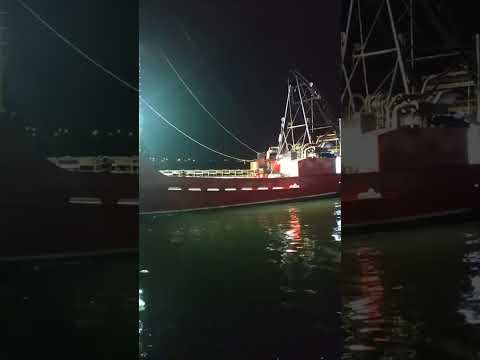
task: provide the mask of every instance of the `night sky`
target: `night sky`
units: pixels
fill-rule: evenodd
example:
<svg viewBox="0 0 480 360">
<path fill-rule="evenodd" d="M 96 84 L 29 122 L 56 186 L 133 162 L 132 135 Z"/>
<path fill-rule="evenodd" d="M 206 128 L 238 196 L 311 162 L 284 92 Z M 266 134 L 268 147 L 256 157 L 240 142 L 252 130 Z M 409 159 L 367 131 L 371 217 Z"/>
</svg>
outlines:
<svg viewBox="0 0 480 360">
<path fill-rule="evenodd" d="M 124 130 L 138 130 L 138 95 L 107 75 L 77 54 L 34 18 L 14 0 L 9 0 L 8 6 L 9 14 L 8 21 L 9 59 L 7 73 L 7 104 L 10 111 L 18 113 L 19 121 L 23 124 L 37 127 L 38 131 L 44 134 L 52 129 L 69 128 L 74 136 L 70 142 L 77 140 L 80 153 L 85 145 L 85 151 L 91 150 L 82 135 L 92 129 L 97 129 L 107 131 L 119 129 Z M 112 2 L 92 0 L 26 0 L 24 1 L 61 33 L 99 62 L 132 84 L 138 85 L 138 2 L 130 0 L 116 0 L 113 7 Z M 116 150 L 125 153 L 133 153 L 137 150 L 136 137 L 116 142 Z"/>
<path fill-rule="evenodd" d="M 276 145 L 287 94 L 287 81 L 289 70 L 295 68 L 315 84 L 330 104 L 333 114 L 336 110 L 340 83 L 338 68 L 340 43 L 339 28 L 340 4 L 337 0 L 290 2 L 266 1 L 224 1 L 216 0 L 202 2 L 145 0 L 141 2 L 140 19 L 141 88 L 143 96 L 147 98 L 172 122 L 202 142 L 235 156 L 252 158 L 255 154 L 234 141 L 203 111 L 183 87 L 162 57 L 160 48 L 164 50 L 179 72 L 204 104 L 223 124 L 256 150 L 265 151 L 268 146 Z M 152 115 L 148 109 L 142 109 L 143 144 L 152 152 L 212 158 L 216 156 L 190 142 Z"/>
<path fill-rule="evenodd" d="M 294 67 L 313 81 L 330 104 L 333 113 L 338 112 L 338 96 L 340 84 L 339 61 L 340 2 L 335 0 L 292 2 L 262 1 L 235 1 L 141 0 L 140 35 L 143 94 L 171 121 L 197 139 L 215 148 L 239 157 L 251 157 L 255 155 L 233 140 L 205 114 L 186 91 L 162 58 L 160 48 L 164 49 L 178 70 L 204 104 L 221 122 L 254 148 L 261 151 L 276 142 L 285 102 L 288 71 Z M 57 38 L 13 0 L 8 0 L 9 20 L 9 63 L 7 71 L 7 104 L 10 111 L 18 112 L 21 123 L 47 131 L 61 127 L 70 129 L 78 134 L 95 128 L 103 131 L 138 129 L 137 96 L 82 58 Z M 138 84 L 138 1 L 118 0 L 113 7 L 111 2 L 92 0 L 27 0 L 29 4 L 62 33 L 93 57 L 131 83 Z M 419 29 L 436 28 L 433 35 L 422 29 L 423 38 L 431 43 L 451 47 L 468 40 L 479 27 L 472 6 L 465 2 L 433 1 L 417 1 L 419 9 L 426 8 L 421 4 L 431 4 L 433 16 L 418 20 Z M 215 156 L 187 140 L 150 113 L 148 109 L 143 109 L 144 144 L 153 152 L 209 158 Z M 130 141 L 124 141 L 124 146 L 132 151 L 137 147 Z M 444 30 L 438 30 L 438 22 L 444 26 Z"/>
<path fill-rule="evenodd" d="M 475 1 L 465 0 L 416 0 L 416 10 L 419 16 L 416 22 L 419 29 L 417 36 L 426 43 L 433 43 L 435 46 L 446 49 L 451 48 L 459 48 L 467 46 L 472 46 L 472 37 L 475 33 L 480 31 L 480 23 L 478 19 L 478 5 Z"/>
</svg>

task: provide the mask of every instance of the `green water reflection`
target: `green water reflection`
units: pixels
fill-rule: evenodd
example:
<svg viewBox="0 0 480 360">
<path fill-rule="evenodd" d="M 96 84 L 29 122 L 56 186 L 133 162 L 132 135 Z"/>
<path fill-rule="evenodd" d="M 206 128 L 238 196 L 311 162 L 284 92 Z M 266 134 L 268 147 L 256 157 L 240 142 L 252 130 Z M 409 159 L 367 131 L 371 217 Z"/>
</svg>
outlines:
<svg viewBox="0 0 480 360">
<path fill-rule="evenodd" d="M 292 359 L 296 358 L 339 359 L 341 346 L 340 293 L 339 283 L 340 243 L 340 205 L 335 199 L 278 205 L 253 207 L 227 210 L 141 217 L 141 297 L 144 308 L 140 313 L 140 326 L 141 351 L 144 357 L 174 359 Z"/>
<path fill-rule="evenodd" d="M 344 235 L 343 242 L 342 267 L 344 310 L 343 323 L 347 335 L 343 359 L 480 359 L 480 225 L 477 221 L 459 224 L 432 225 L 394 231 L 356 235 Z"/>
</svg>

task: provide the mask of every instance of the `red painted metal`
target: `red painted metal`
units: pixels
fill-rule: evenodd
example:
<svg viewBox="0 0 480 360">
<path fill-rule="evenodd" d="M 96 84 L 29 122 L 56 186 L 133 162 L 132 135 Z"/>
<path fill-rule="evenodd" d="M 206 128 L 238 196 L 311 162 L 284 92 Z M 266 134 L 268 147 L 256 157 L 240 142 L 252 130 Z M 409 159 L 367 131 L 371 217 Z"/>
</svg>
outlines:
<svg viewBox="0 0 480 360">
<path fill-rule="evenodd" d="M 1 221 L 4 241 L 0 254 L 0 260 L 36 257 L 52 257 L 86 255 L 124 251 L 136 251 L 138 247 L 138 205 L 117 205 L 119 199 L 138 199 L 138 174 L 85 173 L 71 172 L 57 167 L 36 151 L 33 145 L 25 136 L 18 125 L 9 114 L 0 113 L 0 129 L 4 137 L 0 143 L 0 147 L 5 155 L 0 160 L 2 184 L 5 190 L 0 198 L 3 210 Z M 102 204 L 70 204 L 69 199 L 73 197 L 93 197 L 101 199 Z"/>
<path fill-rule="evenodd" d="M 468 164 L 467 145 L 467 128 L 401 128 L 382 134 L 378 137 L 379 155 L 379 171 L 407 170 L 427 168 L 435 168 L 447 166 L 464 165 Z"/>
<path fill-rule="evenodd" d="M 358 174 L 349 174 L 342 177 L 342 226 L 393 221 L 409 218 L 425 217 L 464 210 L 480 209 L 480 165 L 471 165 L 469 166 L 456 166 L 431 169 L 422 169 L 407 171 L 398 171 Z M 382 199 L 358 199 L 358 194 L 367 191 L 370 187 L 382 195 Z"/>
<path fill-rule="evenodd" d="M 418 128 L 416 129 L 397 129 L 379 136 L 379 172 L 348 174 L 342 175 L 342 226 L 358 225 L 430 217 L 455 212 L 473 210 L 480 208 L 480 165 L 468 165 L 466 129 L 438 128 Z M 358 195 L 370 189 L 381 195 L 379 199 L 361 199 Z"/>
<path fill-rule="evenodd" d="M 307 159 L 299 161 L 299 177 L 264 178 L 218 178 L 196 177 L 177 177 L 167 176 L 155 171 L 147 160 L 141 160 L 140 169 L 140 213 L 148 213 L 203 209 L 207 208 L 224 207 L 253 204 L 257 203 L 296 200 L 309 197 L 318 197 L 329 194 L 337 194 L 339 190 L 340 175 L 335 173 L 335 159 L 325 158 Z M 179 188 L 183 190 L 168 190 L 168 188 Z M 187 189 L 201 189 L 201 191 L 191 191 Z M 218 189 L 218 191 L 208 191 L 208 189 Z M 237 189 L 233 192 L 224 189 Z M 241 190 L 245 188 L 252 190 Z"/>
</svg>

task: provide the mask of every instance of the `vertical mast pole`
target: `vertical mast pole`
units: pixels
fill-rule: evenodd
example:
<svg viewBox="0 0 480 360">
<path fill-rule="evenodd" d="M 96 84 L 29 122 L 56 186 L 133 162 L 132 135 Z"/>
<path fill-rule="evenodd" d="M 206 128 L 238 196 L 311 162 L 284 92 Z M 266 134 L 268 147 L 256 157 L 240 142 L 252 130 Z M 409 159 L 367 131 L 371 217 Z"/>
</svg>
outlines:
<svg viewBox="0 0 480 360">
<path fill-rule="evenodd" d="M 288 87 L 287 98 L 285 108 L 284 116 L 282 120 L 281 127 L 281 132 L 279 138 L 279 149 L 278 153 L 281 154 L 283 149 L 283 144 L 286 143 L 286 139 L 287 135 L 285 132 L 285 124 L 287 121 L 287 113 L 289 108 L 291 87 L 290 83 L 288 83 Z M 288 127 L 288 122 L 287 125 Z"/>
<path fill-rule="evenodd" d="M 353 4 L 354 0 L 351 0 L 349 6 L 347 22 L 345 36 L 344 40 L 342 44 L 341 50 L 342 64 L 343 62 L 346 51 L 348 41 L 350 26 L 351 19 L 353 7 Z"/>
<path fill-rule="evenodd" d="M 347 47 L 350 30 L 351 19 L 353 10 L 353 6 L 354 0 L 350 0 L 348 14 L 347 24 L 346 28 L 346 32 L 341 34 L 342 38 L 341 39 L 341 59 L 342 73 L 345 80 L 345 85 L 348 92 L 349 98 L 349 102 L 348 111 L 352 110 L 354 112 L 356 111 L 354 102 L 353 101 L 353 96 L 350 85 L 350 79 L 347 73 L 344 60 L 345 60 L 345 55 Z M 343 99 L 343 94 L 342 97 Z"/>
<path fill-rule="evenodd" d="M 393 16 L 390 0 L 386 0 L 390 21 L 393 36 L 397 53 L 399 68 L 401 73 L 404 90 L 406 94 L 410 94 L 410 91 L 404 65 L 401 51 L 395 24 L 395 20 Z"/>
<path fill-rule="evenodd" d="M 361 12 L 360 0 L 357 0 L 358 16 L 359 27 L 360 41 L 360 52 L 362 64 L 365 90 L 366 99 L 369 99 L 369 91 L 367 73 L 365 56 L 364 55 L 364 46 L 365 46 L 363 34 L 363 30 Z M 371 110 L 369 108 L 369 103 L 367 100 L 367 110 Z"/>
<path fill-rule="evenodd" d="M 309 129 L 306 115 L 303 102 L 303 98 L 299 84 L 298 77 L 296 73 L 295 76 L 295 77 L 297 85 L 297 89 L 299 94 L 300 102 L 305 123 L 306 133 L 309 143 L 311 143 L 311 137 Z"/>
</svg>

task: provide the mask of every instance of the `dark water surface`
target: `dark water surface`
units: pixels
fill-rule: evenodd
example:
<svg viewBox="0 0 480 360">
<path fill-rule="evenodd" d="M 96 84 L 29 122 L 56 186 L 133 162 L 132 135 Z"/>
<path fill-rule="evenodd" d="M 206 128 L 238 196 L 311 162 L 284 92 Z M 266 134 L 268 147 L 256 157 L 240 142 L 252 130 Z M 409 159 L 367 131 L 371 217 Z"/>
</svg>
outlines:
<svg viewBox="0 0 480 360">
<path fill-rule="evenodd" d="M 138 344 L 131 340 L 137 337 L 138 313 L 137 297 L 138 287 L 138 258 L 136 254 L 89 258 L 40 261 L 0 262 L 0 320 L 1 324 L 0 349 L 0 360 L 21 359 L 136 359 L 138 355 Z"/>
<path fill-rule="evenodd" d="M 343 320 L 346 337 L 344 359 L 480 359 L 480 222 L 470 221 L 456 224 L 426 225 L 409 229 L 397 228 L 395 232 L 379 232 L 360 235 L 343 234 L 342 268 L 344 308 Z"/>
<path fill-rule="evenodd" d="M 341 251 L 340 234 L 340 206 L 334 199 L 297 203 L 251 207 L 214 211 L 141 217 L 140 326 L 140 341 L 142 356 L 152 359 L 340 359 L 342 346 L 340 277 L 339 268 Z"/>
</svg>

